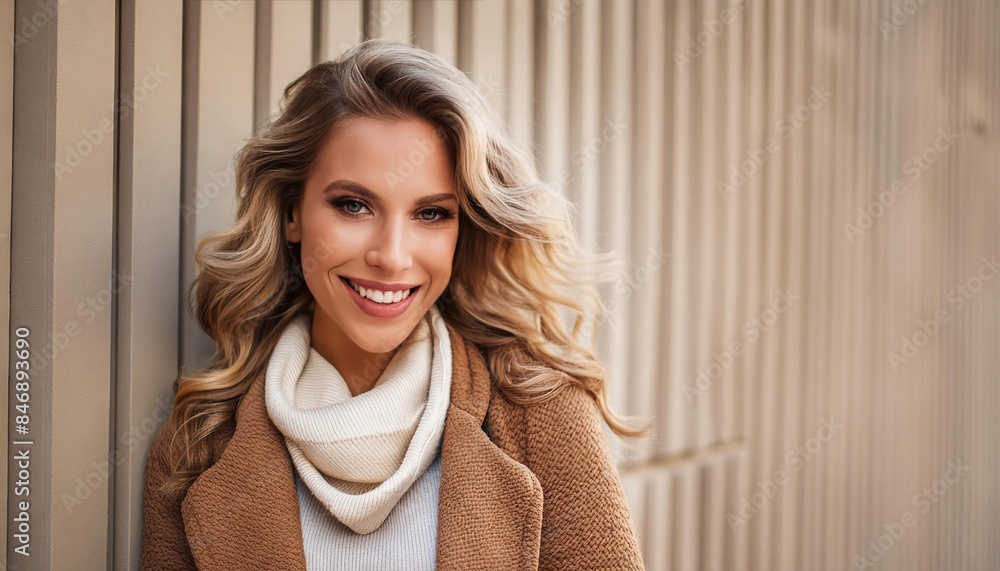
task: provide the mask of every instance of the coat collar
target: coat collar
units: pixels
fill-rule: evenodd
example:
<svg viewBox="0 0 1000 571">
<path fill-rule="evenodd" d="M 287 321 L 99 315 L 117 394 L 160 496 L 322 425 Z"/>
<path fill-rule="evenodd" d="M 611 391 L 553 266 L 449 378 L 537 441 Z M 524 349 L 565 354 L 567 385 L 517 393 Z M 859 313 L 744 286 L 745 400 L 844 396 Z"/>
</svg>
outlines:
<svg viewBox="0 0 1000 571">
<path fill-rule="evenodd" d="M 541 535 L 542 490 L 536 475 L 497 446 L 482 429 L 491 398 L 491 384 L 487 366 L 475 345 L 464 339 L 448 324 L 453 360 L 453 373 L 450 402 L 446 416 L 442 447 L 442 469 L 439 495 L 437 569 L 508 568 L 516 561 L 519 569 L 536 569 Z M 199 569 L 277 568 L 306 571 L 301 524 L 292 463 L 282 436 L 267 414 L 264 392 L 264 374 L 255 379 L 237 408 L 235 431 L 216 462 L 191 485 L 180 507 L 188 542 Z"/>
</svg>

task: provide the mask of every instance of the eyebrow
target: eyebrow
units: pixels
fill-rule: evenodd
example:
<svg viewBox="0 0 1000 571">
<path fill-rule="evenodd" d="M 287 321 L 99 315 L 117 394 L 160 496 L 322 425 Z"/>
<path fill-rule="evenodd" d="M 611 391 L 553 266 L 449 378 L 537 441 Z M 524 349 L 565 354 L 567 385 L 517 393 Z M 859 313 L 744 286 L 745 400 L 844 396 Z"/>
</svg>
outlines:
<svg viewBox="0 0 1000 571">
<path fill-rule="evenodd" d="M 327 184 L 323 189 L 321 193 L 325 195 L 334 190 L 344 190 L 355 193 L 374 202 L 380 202 L 381 198 L 376 193 L 359 183 L 345 179 L 340 179 Z M 422 206 L 435 203 L 446 200 L 457 200 L 455 193 L 438 193 L 421 197 L 416 200 L 416 206 Z"/>
</svg>

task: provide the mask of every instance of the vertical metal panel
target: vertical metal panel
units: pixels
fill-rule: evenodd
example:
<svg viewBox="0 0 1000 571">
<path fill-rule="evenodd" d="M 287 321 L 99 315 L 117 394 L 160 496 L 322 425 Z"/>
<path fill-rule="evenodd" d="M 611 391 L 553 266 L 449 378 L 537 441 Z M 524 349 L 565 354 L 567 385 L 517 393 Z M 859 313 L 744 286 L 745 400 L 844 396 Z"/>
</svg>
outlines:
<svg viewBox="0 0 1000 571">
<path fill-rule="evenodd" d="M 365 36 L 364 4 L 362 0 L 340 0 L 334 1 L 316 0 L 316 28 L 318 37 L 316 43 L 317 47 L 316 62 L 325 61 L 335 59 L 352 46 L 364 40 Z"/>
<path fill-rule="evenodd" d="M 622 484 L 630 514 L 633 520 L 633 525 L 636 531 L 637 538 L 643 537 L 645 527 L 644 523 L 647 518 L 647 512 L 656 508 L 656 506 L 649 505 L 646 501 L 647 485 L 646 478 L 642 475 L 630 475 L 626 474 L 621 477 Z M 640 549 L 643 549 L 644 545 L 640 538 Z"/>
<path fill-rule="evenodd" d="M 567 17 L 559 16 L 567 7 L 558 0 L 542 0 L 535 3 L 534 21 L 536 54 L 534 83 L 535 87 L 535 130 L 534 137 L 541 174 L 548 181 L 558 180 L 560 173 L 568 162 L 569 86 L 569 37 L 570 23 Z"/>
<path fill-rule="evenodd" d="M 118 273 L 130 277 L 130 286 L 119 291 L 117 337 L 115 341 L 117 371 L 115 403 L 114 474 L 114 569 L 136 569 L 139 561 L 144 480 L 147 453 L 155 432 L 169 415 L 172 398 L 172 384 L 177 372 L 180 305 L 176 279 L 179 273 L 180 193 L 183 5 L 179 3 L 151 3 L 131 0 L 122 2 L 119 49 L 119 91 L 121 100 L 133 103 L 130 114 L 122 115 L 119 126 L 117 217 Z"/>
<path fill-rule="evenodd" d="M 507 83 L 506 87 L 508 95 L 507 122 L 510 132 L 526 149 L 530 148 L 534 133 L 534 84 L 535 46 L 534 22 L 535 12 L 531 2 L 514 2 L 509 4 L 507 17 L 509 55 L 507 59 Z"/>
<path fill-rule="evenodd" d="M 601 165 L 599 149 L 605 150 L 616 142 L 601 140 L 601 130 L 609 124 L 601 109 L 601 85 L 604 78 L 601 65 L 602 37 L 600 26 L 602 8 L 600 3 L 586 3 L 579 6 L 569 14 L 570 30 L 570 87 L 569 114 L 573 118 L 569 123 L 568 145 L 571 150 L 568 161 L 555 181 L 579 208 L 579 232 L 584 243 L 593 249 L 598 244 L 601 186 Z M 618 124 L 611 118 L 611 126 Z M 553 20 L 556 16 L 550 15 L 549 20 Z"/>
<path fill-rule="evenodd" d="M 698 317 L 687 329 L 695 339 L 695 366 L 708 373 L 713 385 L 696 400 L 693 440 L 696 448 L 705 448 L 717 442 L 720 423 L 717 417 L 723 402 L 727 376 L 724 364 L 713 358 L 723 343 L 721 322 L 722 262 L 725 258 L 725 244 L 720 238 L 724 227 L 721 216 L 722 199 L 714 189 L 716 173 L 723 168 L 724 154 L 718 151 L 724 147 L 722 131 L 724 116 L 719 112 L 725 101 L 720 80 L 725 76 L 725 49 L 720 37 L 726 30 L 719 16 L 724 4 L 716 0 L 708 0 L 698 3 L 695 39 L 703 44 L 703 51 L 692 65 L 694 87 L 700 93 L 693 111 L 699 126 L 691 143 L 698 151 L 693 169 L 697 224 L 695 258 L 702 260 L 714 258 L 716 263 L 698 263 L 694 270 L 697 295 L 691 301 Z M 724 479 L 726 472 L 720 464 L 710 464 L 701 469 L 700 525 L 701 531 L 698 569 L 720 571 L 722 563 L 721 550 L 723 546 L 725 495 Z M 705 32 L 718 32 L 713 40 L 707 42 Z"/>
<path fill-rule="evenodd" d="M 632 384 L 627 393 L 630 413 L 655 419 L 657 385 L 661 382 L 662 372 L 658 349 L 661 345 L 659 324 L 664 310 L 660 307 L 663 270 L 669 261 L 663 235 L 664 231 L 661 222 L 665 184 L 663 163 L 665 138 L 664 119 L 667 109 L 662 98 L 666 88 L 665 73 L 668 62 L 662 29 L 665 18 L 665 8 L 662 3 L 639 0 L 635 6 L 633 116 L 631 163 L 633 196 L 628 213 L 634 233 L 630 247 L 633 266 L 628 292 L 632 300 L 630 319 L 631 325 L 629 349 L 630 370 L 628 374 Z M 653 453 L 649 451 L 639 451 L 633 461 L 648 461 Z"/>
<path fill-rule="evenodd" d="M 833 271 L 837 277 L 837 286 L 834 290 L 831 345 L 831 379 L 838 381 L 829 383 L 823 418 L 846 413 L 845 400 L 850 381 L 849 351 L 851 328 L 850 315 L 852 304 L 849 276 L 853 271 L 849 258 L 851 253 L 844 241 L 836 240 L 833 244 Z M 857 88 L 854 79 L 855 67 L 851 59 L 838 59 L 836 76 L 832 90 L 836 96 L 831 104 L 839 130 L 834 135 L 838 142 L 834 150 L 833 191 L 835 195 L 833 210 L 836 221 L 846 220 L 852 210 L 853 199 L 850 192 L 855 167 L 853 147 L 844 143 L 853 137 L 852 129 L 856 115 L 855 99 L 851 96 Z M 844 551 L 846 526 L 844 508 L 848 446 L 837 446 L 830 449 L 826 486 L 826 505 L 824 511 L 827 515 L 825 547 L 822 560 L 833 566 L 845 567 L 848 555 Z M 841 41 L 856 43 L 856 2 L 852 0 L 836 6 L 838 24 L 842 23 Z"/>
<path fill-rule="evenodd" d="M 0 99 L 0 298 L 8 303 L 0 304 L 0 322 L 10 324 L 3 334 L 4 345 L 0 350 L 0 359 L 4 366 L 4 370 L 10 371 L 11 337 L 14 327 L 10 319 L 10 299 L 11 267 L 10 263 L 12 185 L 14 64 L 15 42 L 4 42 L 0 47 L 0 92 L 12 95 Z M 15 26 L 15 14 L 13 1 L 0 5 L 0 37 L 13 37 Z M 5 406 L 0 413 L 0 426 L 8 426 L 8 410 Z M 0 513 L 7 514 L 7 495 L 3 494 L 0 504 Z M 0 553 L 7 554 L 7 533 L 0 540 Z M 8 440 L 4 439 L 0 447 L 0 451 L 6 459 L 8 452 Z"/>
<path fill-rule="evenodd" d="M 507 42 L 507 4 L 499 0 L 480 0 L 476 2 L 460 4 L 458 10 L 459 23 L 458 34 L 458 67 L 464 71 L 479 85 L 493 108 L 500 117 L 506 116 L 506 91 L 500 88 L 506 81 L 508 47 Z"/>
<path fill-rule="evenodd" d="M 254 56 L 255 2 L 205 2 L 190 0 L 185 8 L 185 44 L 184 65 L 185 71 L 181 254 L 181 293 L 187 292 L 194 278 L 193 256 L 198 241 L 208 233 L 227 227 L 235 215 L 234 187 L 235 179 L 233 156 L 254 129 Z M 188 366 L 202 366 L 212 354 L 214 345 L 188 312 L 184 310 L 181 339 L 181 362 Z"/>
<path fill-rule="evenodd" d="M 629 274 L 615 284 L 607 299 L 612 310 L 602 324 L 598 337 L 598 353 L 607 364 L 609 377 L 619 381 L 609 385 L 609 400 L 618 410 L 629 411 L 627 395 L 631 384 L 628 340 L 631 334 L 629 317 L 633 291 L 629 283 L 635 271 L 629 256 L 632 242 L 631 207 L 632 194 L 631 142 L 635 129 L 632 111 L 633 54 L 632 33 L 634 21 L 631 2 L 615 2 L 602 4 L 602 67 L 605 77 L 601 93 L 601 140 L 606 144 L 599 156 L 601 186 L 606 189 L 615 188 L 616 192 L 602 192 L 600 203 L 601 216 L 599 222 L 600 241 L 599 246 L 602 250 L 615 252 L 619 258 L 628 262 Z"/>
<path fill-rule="evenodd" d="M 690 143 L 697 150 L 693 163 L 694 216 L 696 221 L 694 256 L 699 260 L 718 256 L 717 229 L 721 225 L 716 223 L 715 198 L 711 181 L 718 166 L 718 154 L 715 150 L 719 140 L 718 135 L 719 124 L 717 111 L 719 90 L 717 84 L 720 50 L 718 43 L 707 39 L 708 22 L 717 20 L 720 6 L 717 0 L 698 2 L 695 12 L 695 39 L 704 47 L 692 67 L 694 88 L 699 95 L 694 100 L 694 116 L 698 126 Z M 713 418 L 722 390 L 723 378 L 712 365 L 712 350 L 719 342 L 714 336 L 718 322 L 715 309 L 717 286 L 716 263 L 697 263 L 692 269 L 696 292 L 690 301 L 698 318 L 689 324 L 689 334 L 694 337 L 695 366 L 701 371 L 706 371 L 713 385 L 695 401 L 695 421 L 691 437 L 695 447 L 702 448 L 714 442 L 717 425 Z"/>
<path fill-rule="evenodd" d="M 787 4 L 777 0 L 767 2 L 767 48 L 769 56 L 766 83 L 765 127 L 762 139 L 751 143 L 761 156 L 767 156 L 759 174 L 764 186 L 761 198 L 763 205 L 763 265 L 760 271 L 760 279 L 763 286 L 762 296 L 756 302 L 755 315 L 765 315 L 777 291 L 786 287 L 781 276 L 784 211 L 786 207 L 781 193 L 783 180 L 784 155 L 788 147 L 772 145 L 774 152 L 767 148 L 768 142 L 777 141 L 776 124 L 787 111 L 789 104 L 786 88 L 787 28 L 786 20 Z M 781 364 L 780 359 L 784 322 L 775 321 L 768 329 L 757 328 L 760 337 L 754 348 L 761 352 L 760 399 L 754 438 L 754 468 L 755 482 L 769 482 L 778 464 L 779 452 L 777 441 L 780 435 Z M 759 509 L 750 528 L 755 567 L 761 569 L 773 569 L 777 527 L 774 502 L 768 502 Z M 755 484 L 754 493 L 763 493 Z"/>
<path fill-rule="evenodd" d="M 115 3 L 104 2 L 59 5 L 57 17 L 54 6 L 22 3 L 14 7 L 23 42 L 15 43 L 12 194 L 11 263 L 17 270 L 11 281 L 10 321 L 13 329 L 30 328 L 30 389 L 26 422 L 27 433 L 11 432 L 14 455 L 28 450 L 27 466 L 14 456 L 9 460 L 11 492 L 9 535 L 7 559 L 8 568 L 97 568 L 107 566 L 109 515 L 108 446 L 111 436 L 113 301 L 119 285 L 113 273 L 114 181 L 115 129 L 120 109 L 115 106 Z M 30 558 L 15 553 L 16 517 L 22 501 L 30 503 Z M 10 383 L 10 410 L 14 410 L 16 385 Z M 26 486 L 31 490 L 28 495 L 13 490 Z"/>
<path fill-rule="evenodd" d="M 22 359 L 23 354 L 11 360 L 8 379 L 8 403 L 14 404 L 17 361 L 29 362 L 29 422 L 25 424 L 32 443 L 30 470 L 35 476 L 30 487 L 20 486 L 30 494 L 28 509 L 30 538 L 9 533 L 5 558 L 8 567 L 33 565 L 42 570 L 51 565 L 51 514 L 48 508 L 52 494 L 44 475 L 51 471 L 51 438 L 42 425 L 51 414 L 54 344 L 54 333 L 57 327 L 54 312 L 54 263 L 52 255 L 55 217 L 54 206 L 55 175 L 52 167 L 56 158 L 54 79 L 56 67 L 56 32 L 51 19 L 26 42 L 17 44 L 17 56 L 14 60 L 12 100 L 14 104 L 11 193 L 11 212 L 18 214 L 10 219 L 11 268 L 10 295 L 10 330 L 16 334 L 26 327 L 31 334 L 24 338 L 29 347 L 17 347 L 19 351 L 29 350 L 33 358 Z M 12 521 L 21 514 L 16 487 L 12 498 L 8 493 L 7 518 Z M 35 12 L 26 4 L 19 4 L 15 9 L 15 21 L 29 20 Z M 7 481 L 18 481 L 16 463 L 7 462 Z M 8 416 L 8 435 L 17 432 Z M 8 453 L 16 455 L 19 451 L 13 443 Z M 23 554 L 15 553 L 18 546 L 29 551 Z"/>
<path fill-rule="evenodd" d="M 873 374 L 875 363 L 864 354 L 872 344 L 872 333 L 867 317 L 873 311 L 872 300 L 877 294 L 871 287 L 872 266 L 879 241 L 878 234 L 873 233 L 869 247 L 850 249 L 852 272 L 850 312 L 855 320 L 849 350 L 851 367 L 847 371 L 849 393 L 845 421 L 849 427 L 843 444 L 848 448 L 846 478 L 849 483 L 864 480 L 868 466 L 867 442 L 869 433 L 867 403 L 874 403 L 885 411 L 883 418 L 890 423 L 905 426 L 906 420 L 893 418 L 903 410 L 899 405 L 901 399 L 886 400 L 884 396 L 887 392 L 886 379 Z M 881 114 L 876 94 L 877 51 L 880 44 L 874 28 L 878 18 L 877 4 L 861 3 L 858 7 L 856 22 L 858 50 L 873 63 L 857 66 L 857 107 L 854 117 L 858 140 L 853 149 L 855 156 L 854 179 L 849 183 L 851 208 L 866 203 L 875 185 L 873 160 L 877 154 L 876 127 Z M 862 490 L 853 493 L 850 487 L 845 491 L 844 502 L 845 533 L 844 566 L 852 562 L 851 554 L 863 549 L 865 541 L 864 510 L 871 504 L 880 503 L 884 514 L 902 511 L 901 493 L 888 490 L 883 493 L 876 489 L 868 503 Z M 902 462 L 901 445 L 888 448 L 878 457 L 889 466 Z M 896 548 L 884 558 L 888 566 L 900 561 L 906 550 Z M 859 382 L 865 378 L 874 379 L 868 383 Z"/>
<path fill-rule="evenodd" d="M 676 543 L 677 557 L 675 561 L 677 571 L 696 571 L 701 569 L 701 520 L 702 474 L 703 468 L 695 464 L 684 469 L 678 473 L 678 493 L 677 500 L 679 520 L 683 525 L 676 526 L 678 534 Z"/>
<path fill-rule="evenodd" d="M 286 0 L 279 2 L 257 2 L 255 18 L 255 104 L 254 125 L 260 130 L 277 111 L 285 86 L 313 65 L 313 22 L 314 4 L 309 0 Z"/>
<path fill-rule="evenodd" d="M 659 290 L 659 301 L 662 312 L 656 332 L 658 340 L 656 349 L 658 360 L 657 393 L 655 397 L 656 428 L 657 434 L 653 448 L 653 455 L 662 457 L 666 442 L 669 437 L 669 426 L 666 420 L 671 407 L 686 406 L 681 385 L 671 381 L 672 345 L 673 322 L 669 317 L 673 310 L 671 303 L 673 298 L 675 244 L 672 226 L 674 205 L 674 194 L 672 184 L 675 168 L 674 145 L 677 139 L 674 135 L 676 118 L 674 113 L 676 106 L 677 84 L 673 51 L 677 43 L 675 14 L 682 0 L 672 0 L 664 6 L 663 13 L 656 24 L 663 32 L 663 46 L 666 60 L 663 64 L 664 90 L 662 103 L 663 127 L 662 179 L 660 185 L 662 194 L 659 215 L 662 228 L 660 237 L 664 253 L 669 255 L 661 267 L 661 286 Z M 654 477 L 653 493 L 659 493 Z M 657 533 L 650 529 L 647 534 Z"/>
<path fill-rule="evenodd" d="M 673 501 L 672 484 L 674 479 L 670 473 L 662 472 L 649 476 L 649 491 L 646 498 L 649 505 L 644 527 L 644 533 L 641 537 L 645 564 L 647 569 L 653 569 L 664 570 L 673 568 L 672 563 L 672 558 L 675 553 L 674 544 L 675 531 L 673 525 L 675 509 Z"/>
<path fill-rule="evenodd" d="M 687 42 L 698 47 L 695 58 L 686 71 L 690 78 L 691 97 L 690 102 L 691 126 L 685 143 L 693 149 L 689 159 L 690 183 L 688 216 L 691 220 L 689 251 L 689 263 L 684 271 L 685 278 L 691 285 L 687 301 L 691 319 L 684 326 L 686 336 L 691 338 L 690 346 L 692 364 L 685 372 L 685 377 L 705 381 L 706 388 L 698 393 L 698 398 L 692 401 L 686 438 L 689 448 L 696 449 L 709 445 L 711 402 L 719 388 L 712 374 L 716 369 L 709 369 L 707 365 L 709 324 L 701 319 L 711 296 L 711 291 L 705 289 L 706 276 L 711 270 L 699 262 L 707 252 L 705 235 L 710 232 L 705 194 L 703 190 L 704 166 L 713 159 L 704 152 L 705 146 L 710 144 L 714 123 L 706 112 L 712 105 L 701 100 L 706 94 L 705 86 L 714 73 L 707 58 L 715 46 L 705 33 L 703 21 L 707 20 L 708 8 L 701 2 L 693 2 L 690 6 L 691 27 Z"/>
<path fill-rule="evenodd" d="M 761 308 L 761 301 L 764 297 L 760 276 L 762 271 L 764 192 L 763 175 L 750 153 L 750 149 L 760 149 L 768 135 L 763 111 L 767 96 L 766 72 L 767 58 L 766 28 L 767 6 L 764 2 L 750 2 L 744 9 L 744 40 L 748 63 L 744 69 L 744 80 L 748 95 L 744 101 L 743 112 L 747 118 L 747 127 L 740 155 L 735 168 L 746 179 L 728 199 L 735 204 L 745 213 L 741 252 L 749 269 L 743 289 L 743 311 L 738 318 L 742 322 L 740 342 L 746 344 L 737 381 L 743 386 L 744 404 L 741 433 L 746 436 L 748 445 L 753 449 L 758 447 L 757 418 L 761 415 L 760 366 L 761 346 L 743 333 L 746 325 Z M 738 495 L 726 510 L 734 519 L 732 532 L 738 535 L 736 559 L 744 568 L 757 569 L 755 555 L 758 551 L 753 530 L 762 524 L 753 517 L 752 507 L 748 507 L 758 489 L 753 485 L 756 461 L 749 455 L 739 460 L 737 471 L 738 479 Z"/>
<path fill-rule="evenodd" d="M 763 109 L 768 97 L 766 79 L 767 31 L 767 5 L 762 2 L 750 2 L 746 9 L 745 27 L 749 58 L 745 80 L 748 84 L 749 94 L 745 111 L 749 119 L 745 151 L 740 157 L 739 166 L 741 173 L 746 169 L 747 180 L 742 187 L 737 189 L 735 198 L 747 213 L 746 233 L 742 255 L 747 258 L 747 264 L 754 269 L 745 286 L 744 306 L 747 310 L 739 317 L 747 324 L 761 309 L 761 301 L 766 296 L 760 277 L 764 262 L 762 255 L 764 230 L 763 216 L 764 208 L 764 190 L 763 176 L 750 154 L 750 149 L 759 149 L 768 135 Z M 761 412 L 762 396 L 759 389 L 761 351 L 759 340 L 755 345 L 747 335 L 743 374 L 740 381 L 747 386 L 743 419 L 744 424 L 743 433 L 755 439 L 759 438 L 756 423 Z M 744 481 L 742 498 L 750 498 L 750 479 Z M 754 461 L 748 458 L 742 468 L 751 474 Z M 748 550 L 752 550 L 750 530 L 744 527 Z M 748 551 L 748 559 L 752 557 L 752 551 Z"/>
<path fill-rule="evenodd" d="M 746 136 L 746 116 L 742 108 L 749 92 L 742 76 L 748 60 L 744 55 L 744 27 L 745 11 L 734 5 L 723 3 L 719 15 L 720 21 L 727 26 L 719 47 L 722 60 L 719 74 L 724 98 L 720 105 L 722 134 L 717 149 L 721 158 L 706 183 L 719 211 L 724 242 L 725 255 L 721 261 L 724 265 L 723 284 L 746 283 L 751 276 L 740 242 L 746 231 L 744 205 L 729 189 L 739 192 L 739 188 L 721 186 L 733 183 L 732 174 L 737 171 Z M 743 359 L 733 351 L 736 343 L 741 343 L 739 317 L 745 312 L 741 288 L 724 286 L 719 302 L 721 326 L 713 348 L 719 354 L 727 354 L 732 361 L 720 379 L 721 404 L 718 410 L 717 438 L 723 442 L 744 442 L 742 402 L 748 386 L 742 375 Z M 740 470 L 743 460 L 730 459 L 719 467 L 723 480 L 717 493 L 722 496 L 722 507 L 715 523 L 716 533 L 721 535 L 714 561 L 715 568 L 733 570 L 745 568 L 746 558 L 739 555 L 745 543 L 745 533 L 740 533 L 730 506 L 738 504 L 741 496 Z"/>
<path fill-rule="evenodd" d="M 669 303 L 669 357 L 668 382 L 672 399 L 668 401 L 668 408 L 660 419 L 665 438 L 659 443 L 664 454 L 677 454 L 687 449 L 691 431 L 692 405 L 699 396 L 700 388 L 697 384 L 694 361 L 691 357 L 693 344 L 687 327 L 690 322 L 690 301 L 693 290 L 690 277 L 692 228 L 690 208 L 692 191 L 690 138 L 693 127 L 691 119 L 692 74 L 687 63 L 679 63 L 678 54 L 687 54 L 693 31 L 690 0 L 678 0 L 675 15 L 674 49 L 675 77 L 674 104 L 672 112 L 674 123 L 672 147 L 674 151 L 672 186 L 671 231 L 671 297 Z"/>
<path fill-rule="evenodd" d="M 366 0 L 365 27 L 366 38 L 381 38 L 405 42 L 410 42 L 412 38 L 412 17 L 413 3 L 405 0 Z"/>
<path fill-rule="evenodd" d="M 744 57 L 744 11 L 725 5 L 719 15 L 722 22 L 729 21 L 725 34 L 720 38 L 724 61 L 720 71 L 725 99 L 718 107 L 723 114 L 722 126 L 725 130 L 718 148 L 721 160 L 712 173 L 713 178 L 707 181 L 724 214 L 723 232 L 725 237 L 724 284 L 743 283 L 750 278 L 747 274 L 748 267 L 742 254 L 741 239 L 745 234 L 744 211 L 736 194 L 740 189 L 734 185 L 733 175 L 737 172 L 745 136 L 745 117 L 742 102 L 748 93 L 743 80 L 743 74 L 746 61 Z M 720 379 L 722 399 L 718 422 L 718 436 L 721 441 L 731 441 L 743 436 L 741 402 L 745 386 L 740 377 L 743 361 L 740 355 L 733 354 L 731 365 Z M 722 353 L 730 352 L 734 344 L 739 342 L 740 328 L 739 317 L 745 312 L 740 288 L 726 287 L 720 302 L 720 336 L 712 350 Z"/>
<path fill-rule="evenodd" d="M 414 45 L 438 55 L 454 65 L 458 63 L 458 2 L 439 2 L 416 2 L 413 6 Z M 516 5 L 524 6 L 525 2 Z"/>
<path fill-rule="evenodd" d="M 702 499 L 702 516 L 701 563 L 699 568 L 706 571 L 723 571 L 725 533 L 724 518 L 726 496 L 725 491 L 725 481 L 726 475 L 725 464 L 720 461 L 705 467 L 702 473 L 703 492 Z"/>
<path fill-rule="evenodd" d="M 789 42 L 788 89 L 790 104 L 782 118 L 785 122 L 777 129 L 783 149 L 778 151 L 788 158 L 784 175 L 785 186 L 789 189 L 786 200 L 788 208 L 783 223 L 785 233 L 781 290 L 790 298 L 791 307 L 777 318 L 781 321 L 776 326 L 785 329 L 781 378 L 783 382 L 780 400 L 783 421 L 777 447 L 778 452 L 770 477 L 773 482 L 775 473 L 782 470 L 789 474 L 791 480 L 782 484 L 776 494 L 773 507 L 778 525 L 775 567 L 785 569 L 801 568 L 800 477 L 791 471 L 786 459 L 787 453 L 795 449 L 806 434 L 813 434 L 821 419 L 802 415 L 802 379 L 807 376 L 801 365 L 803 355 L 807 353 L 803 306 L 809 299 L 804 273 L 808 266 L 804 254 L 812 237 L 804 221 L 808 216 L 805 186 L 811 150 L 808 133 L 816 128 L 816 121 L 825 109 L 806 77 L 805 61 L 807 48 L 805 31 L 807 3 L 790 3 L 787 16 Z"/>
<path fill-rule="evenodd" d="M 115 126 L 109 133 L 101 126 L 104 121 L 115 123 L 123 112 L 115 104 L 115 55 L 116 3 L 107 1 L 60 5 L 56 27 L 55 114 L 54 156 L 45 157 L 58 163 L 70 147 L 83 155 L 79 165 L 68 172 L 58 169 L 52 189 L 54 220 L 51 255 L 53 266 L 53 334 L 58 336 L 67 324 L 79 320 L 81 303 L 101 306 L 91 323 L 84 317 L 78 342 L 67 344 L 52 361 L 51 440 L 51 497 L 37 506 L 52 511 L 51 545 L 41 541 L 40 549 L 48 549 L 52 568 L 93 568 L 107 565 L 109 507 L 107 469 L 110 434 L 112 359 L 111 342 L 115 318 L 112 300 L 121 287 L 113 269 L 112 231 L 95 234 L 93 228 L 113 229 Z M 72 509 L 67 508 L 67 497 L 80 498 L 80 478 L 93 488 L 91 494 Z M 96 525 L 101 530 L 84 535 L 78 531 Z M 100 475 L 97 485 L 91 485 L 95 473 Z"/>
<path fill-rule="evenodd" d="M 815 117 L 815 125 L 807 134 L 811 140 L 810 169 L 805 186 L 809 213 L 807 223 L 810 232 L 808 255 L 808 288 L 804 293 L 802 311 L 807 317 L 808 326 L 806 332 L 808 342 L 805 357 L 805 375 L 814 375 L 827 368 L 828 333 L 825 329 L 829 314 L 830 283 L 829 260 L 828 255 L 830 241 L 836 238 L 836 226 L 830 223 L 830 151 L 832 147 L 832 109 Z M 821 454 L 801 470 L 803 482 L 801 521 L 802 542 L 800 563 L 803 568 L 820 568 L 822 564 L 820 550 L 822 530 L 823 469 L 827 458 Z M 814 40 L 808 53 L 809 83 L 822 89 L 830 89 L 829 67 L 830 27 L 826 26 L 828 6 L 820 4 L 812 7 L 812 13 L 806 24 Z M 822 389 L 814 382 L 803 382 L 804 399 L 803 418 L 816 420 L 821 418 Z"/>
</svg>

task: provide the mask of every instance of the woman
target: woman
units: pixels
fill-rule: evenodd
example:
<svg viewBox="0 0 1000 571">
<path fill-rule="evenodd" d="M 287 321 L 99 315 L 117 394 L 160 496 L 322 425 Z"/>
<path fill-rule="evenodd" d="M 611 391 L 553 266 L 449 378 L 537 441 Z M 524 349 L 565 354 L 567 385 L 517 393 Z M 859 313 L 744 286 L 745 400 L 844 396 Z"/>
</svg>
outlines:
<svg viewBox="0 0 1000 571">
<path fill-rule="evenodd" d="M 602 416 L 618 435 L 635 437 L 649 432 L 624 425 L 607 406 L 604 369 L 582 340 L 601 315 L 594 270 L 588 273 L 572 227 L 568 203 L 539 180 L 530 160 L 515 148 L 473 83 L 461 72 L 429 52 L 396 42 L 368 41 L 333 62 L 320 63 L 288 86 L 281 112 L 264 134 L 251 140 L 238 156 L 236 225 L 203 241 L 197 249 L 193 312 L 217 345 L 216 361 L 209 369 L 178 378 L 172 415 L 153 440 L 146 467 L 142 569 L 642 569 L 642 562 L 622 487 L 600 424 Z M 562 324 L 565 314 L 573 319 L 572 333 Z"/>
</svg>

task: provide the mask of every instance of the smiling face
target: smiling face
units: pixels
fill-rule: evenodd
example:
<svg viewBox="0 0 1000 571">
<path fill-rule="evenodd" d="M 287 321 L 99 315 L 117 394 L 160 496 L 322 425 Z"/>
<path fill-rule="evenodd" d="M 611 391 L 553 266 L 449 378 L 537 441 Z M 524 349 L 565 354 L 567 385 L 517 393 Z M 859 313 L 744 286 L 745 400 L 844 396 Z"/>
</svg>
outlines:
<svg viewBox="0 0 1000 571">
<path fill-rule="evenodd" d="M 458 209 L 453 161 L 433 125 L 422 118 L 391 121 L 354 117 L 345 122 L 321 149 L 305 185 L 301 204 L 294 209 L 286 228 L 289 241 L 300 242 L 304 279 L 316 302 L 312 330 L 312 345 L 335 365 L 347 355 L 387 353 L 394 350 L 408 336 L 448 285 L 458 236 Z"/>
</svg>

